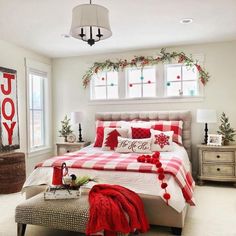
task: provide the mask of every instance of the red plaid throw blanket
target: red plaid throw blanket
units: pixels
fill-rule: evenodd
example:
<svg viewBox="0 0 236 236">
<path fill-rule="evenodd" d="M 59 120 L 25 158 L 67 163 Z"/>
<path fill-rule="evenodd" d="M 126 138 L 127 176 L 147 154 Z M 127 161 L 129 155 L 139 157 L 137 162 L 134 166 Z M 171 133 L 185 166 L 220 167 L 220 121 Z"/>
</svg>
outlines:
<svg viewBox="0 0 236 236">
<path fill-rule="evenodd" d="M 95 153 L 80 151 L 80 152 L 68 154 L 61 156 L 54 157 L 36 165 L 36 167 L 47 167 L 60 166 L 64 161 L 68 168 L 79 168 L 101 170 L 129 171 L 141 172 L 150 173 L 156 173 L 158 168 L 154 165 L 149 163 L 143 163 L 137 162 L 137 158 L 140 154 L 133 153 L 123 154 L 119 153 L 107 152 L 99 152 Z M 191 173 L 186 170 L 182 162 L 179 158 L 175 157 L 160 157 L 160 160 L 165 173 L 170 174 L 174 177 L 177 183 L 182 190 L 183 195 L 187 203 L 191 205 L 195 205 L 193 195 L 193 189 L 195 184 L 192 178 Z"/>
</svg>

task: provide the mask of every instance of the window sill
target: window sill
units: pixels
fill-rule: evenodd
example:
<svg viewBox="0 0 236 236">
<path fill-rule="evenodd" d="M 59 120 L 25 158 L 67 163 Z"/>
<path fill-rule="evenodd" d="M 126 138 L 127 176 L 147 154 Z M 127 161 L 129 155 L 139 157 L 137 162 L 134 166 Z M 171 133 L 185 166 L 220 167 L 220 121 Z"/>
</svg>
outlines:
<svg viewBox="0 0 236 236">
<path fill-rule="evenodd" d="M 197 102 L 201 102 L 205 99 L 204 98 L 203 96 L 197 96 L 193 97 L 187 96 L 184 96 L 180 97 L 171 97 L 153 98 L 138 98 L 120 99 L 102 100 L 90 100 L 88 105 L 92 105 L 90 106 L 97 105 L 104 105 L 123 104 L 140 104 L 167 103 L 186 103 Z"/>
<path fill-rule="evenodd" d="M 40 148 L 28 151 L 28 157 L 33 158 L 38 156 L 41 155 L 52 153 L 53 151 L 52 147 L 44 147 Z"/>
</svg>

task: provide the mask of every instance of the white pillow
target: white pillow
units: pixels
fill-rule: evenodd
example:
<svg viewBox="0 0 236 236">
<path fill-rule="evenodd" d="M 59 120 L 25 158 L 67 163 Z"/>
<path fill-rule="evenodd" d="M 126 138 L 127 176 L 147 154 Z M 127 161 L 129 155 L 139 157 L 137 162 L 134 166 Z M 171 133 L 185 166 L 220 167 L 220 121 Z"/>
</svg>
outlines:
<svg viewBox="0 0 236 236">
<path fill-rule="evenodd" d="M 128 135 L 128 129 L 118 128 L 104 128 L 104 137 L 102 146 L 102 150 L 114 150 L 117 146 L 118 142 L 118 138 L 119 136 L 123 137 L 127 137 Z"/>
<path fill-rule="evenodd" d="M 151 138 L 143 139 L 132 139 L 120 137 L 118 137 L 118 144 L 116 149 L 115 150 L 116 152 L 125 153 L 130 153 L 132 152 L 137 153 L 141 153 L 145 154 L 147 153 L 151 153 L 151 143 L 152 139 Z"/>
<path fill-rule="evenodd" d="M 153 152 L 156 151 L 172 151 L 173 149 L 173 144 L 172 139 L 173 141 L 173 136 L 174 132 L 172 131 L 163 132 L 158 130 L 155 130 L 151 129 L 151 138 L 152 140 L 151 149 Z"/>
</svg>

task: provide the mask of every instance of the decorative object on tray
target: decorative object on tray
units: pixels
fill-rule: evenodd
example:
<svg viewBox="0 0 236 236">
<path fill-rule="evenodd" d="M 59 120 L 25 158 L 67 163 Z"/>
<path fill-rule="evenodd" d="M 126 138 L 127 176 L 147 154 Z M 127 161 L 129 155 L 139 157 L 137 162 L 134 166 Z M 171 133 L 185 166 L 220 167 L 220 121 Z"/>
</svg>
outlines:
<svg viewBox="0 0 236 236">
<path fill-rule="evenodd" d="M 63 185 L 62 180 L 63 176 L 66 176 L 68 173 L 68 168 L 66 167 L 66 163 L 62 163 L 62 165 L 60 166 L 55 166 L 53 167 L 53 171 L 52 184 L 55 186 L 59 186 Z"/>
<path fill-rule="evenodd" d="M 222 144 L 222 135 L 213 134 L 209 134 L 208 137 L 207 145 L 216 146 L 221 146 Z"/>
<path fill-rule="evenodd" d="M 91 178 L 88 176 L 77 177 L 75 174 L 68 175 L 68 169 L 65 162 L 61 164 L 63 165 L 59 166 L 54 166 L 53 169 L 52 186 L 50 186 L 44 194 L 44 198 L 47 199 L 62 199 L 75 198 L 79 197 L 80 193 L 80 188 L 81 186 L 86 184 L 91 181 L 97 182 L 96 181 L 96 180 Z"/>
<path fill-rule="evenodd" d="M 198 61 L 191 58 L 191 55 L 190 57 L 186 56 L 184 52 L 170 52 L 172 53 L 166 52 L 166 48 L 162 48 L 159 56 L 155 57 L 150 56 L 146 57 L 142 56 L 135 56 L 132 60 L 128 61 L 126 59 L 124 60 L 121 59 L 115 62 L 110 61 L 112 60 L 107 60 L 104 62 L 95 62 L 88 70 L 83 77 L 83 85 L 86 89 L 93 75 L 99 73 L 97 72 L 105 70 L 108 71 L 117 71 L 125 69 L 127 67 L 135 67 L 135 68 L 139 67 L 143 68 L 146 66 L 154 65 L 168 62 L 169 64 L 172 60 L 176 60 L 178 63 L 182 63 L 192 69 L 196 68 L 198 70 L 199 78 L 199 79 L 204 86 L 208 81 L 210 77 L 208 72 L 200 65 L 199 65 Z"/>
<path fill-rule="evenodd" d="M 216 115 L 216 111 L 212 109 L 198 109 L 197 112 L 197 123 L 205 123 L 205 131 L 204 129 L 205 133 L 204 142 L 203 144 L 207 144 L 208 140 L 208 123 L 216 123 L 217 121 Z"/>
<path fill-rule="evenodd" d="M 67 142 L 67 136 L 73 132 L 71 129 L 70 120 L 71 119 L 67 118 L 67 114 L 64 118 L 65 119 L 61 121 L 61 126 L 62 124 L 61 130 L 59 130 L 60 136 L 58 137 L 64 137 L 64 141 Z"/>
<path fill-rule="evenodd" d="M 216 132 L 221 135 L 222 135 L 222 144 L 225 145 L 229 145 L 229 143 L 235 141 L 234 138 L 234 137 L 236 134 L 236 130 L 231 127 L 230 124 L 229 120 L 225 113 L 223 112 L 220 119 L 221 123 L 221 125 L 219 127 L 219 131 Z"/>
<path fill-rule="evenodd" d="M 47 200 L 65 199 L 70 199 L 79 198 L 79 197 L 81 193 L 80 189 L 74 190 L 69 189 L 63 186 L 61 187 L 53 187 L 49 186 L 47 190 L 44 193 L 44 199 Z"/>
</svg>

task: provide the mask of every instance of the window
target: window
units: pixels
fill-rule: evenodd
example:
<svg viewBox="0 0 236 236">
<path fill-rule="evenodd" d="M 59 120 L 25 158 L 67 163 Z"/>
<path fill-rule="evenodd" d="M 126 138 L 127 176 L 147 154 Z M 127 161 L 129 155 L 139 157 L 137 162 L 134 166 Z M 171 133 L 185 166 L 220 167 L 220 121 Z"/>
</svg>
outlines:
<svg viewBox="0 0 236 236">
<path fill-rule="evenodd" d="M 114 71 L 111 71 L 107 72 L 103 72 L 96 75 L 92 78 L 92 82 L 93 86 L 91 86 L 91 89 L 92 99 L 115 99 L 119 98 L 118 93 L 118 72 Z"/>
<path fill-rule="evenodd" d="M 45 85 L 46 74 L 44 73 L 35 71 L 31 69 L 29 75 L 29 115 L 30 137 L 30 149 L 41 147 L 45 146 L 45 105 L 44 101 Z"/>
<path fill-rule="evenodd" d="M 184 65 L 176 64 L 174 65 L 166 65 L 165 72 L 165 85 L 166 83 L 165 90 L 165 95 L 169 97 L 170 96 L 198 96 L 199 94 L 198 77 L 198 73 L 196 68 L 190 68 Z"/>
<path fill-rule="evenodd" d="M 50 66 L 40 63 L 34 62 L 26 59 L 27 79 L 27 120 L 28 120 L 27 124 L 28 130 L 28 148 L 29 152 L 32 152 L 50 148 L 51 143 L 50 136 L 51 131 L 50 130 L 49 120 L 50 118 L 50 110 L 49 92 Z"/>
<path fill-rule="evenodd" d="M 155 67 L 149 67 L 151 68 L 135 69 L 131 68 L 126 70 L 127 86 L 127 97 L 130 98 L 135 98 L 152 97 L 156 97 L 156 71 Z"/>
<path fill-rule="evenodd" d="M 90 86 L 91 90 L 91 100 L 118 100 L 124 99 L 128 100 L 143 99 L 163 99 L 163 98 L 172 99 L 198 97 L 203 94 L 203 87 L 199 82 L 199 77 L 197 68 L 193 67 L 193 68 L 188 67 L 183 64 L 168 64 L 164 65 L 158 65 L 141 68 L 127 68 L 123 71 L 116 72 L 104 72 L 96 75 L 92 78 Z"/>
</svg>

